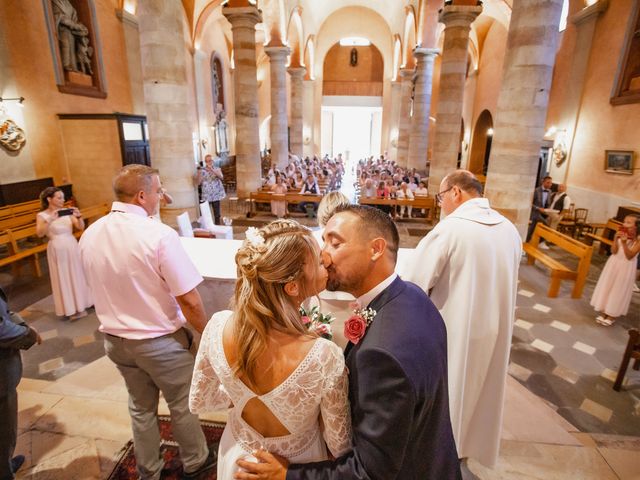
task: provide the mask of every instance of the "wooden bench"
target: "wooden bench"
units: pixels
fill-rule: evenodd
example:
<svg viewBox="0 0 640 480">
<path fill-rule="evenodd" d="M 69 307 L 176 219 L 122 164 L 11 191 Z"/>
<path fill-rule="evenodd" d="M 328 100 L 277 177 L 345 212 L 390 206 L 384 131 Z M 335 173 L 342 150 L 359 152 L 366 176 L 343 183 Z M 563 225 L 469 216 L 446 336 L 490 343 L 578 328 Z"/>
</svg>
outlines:
<svg viewBox="0 0 640 480">
<path fill-rule="evenodd" d="M 0 207 L 0 219 L 23 214 L 28 213 L 35 213 L 39 211 L 41 207 L 41 202 L 38 200 L 34 200 L 32 201 L 15 204 Z"/>
<path fill-rule="evenodd" d="M 600 241 L 599 254 L 605 254 L 608 247 L 613 246 L 613 237 L 620 227 L 622 223 L 612 218 L 608 220 L 605 225 L 592 224 L 591 227 L 593 232 L 585 234 L 585 239 L 588 245 L 592 245 L 594 240 Z M 602 235 L 598 235 L 597 232 L 601 227 L 603 230 Z"/>
<path fill-rule="evenodd" d="M 415 196 L 414 199 L 399 199 L 397 198 L 387 199 L 360 197 L 359 202 L 360 205 L 365 205 L 376 206 L 380 205 L 397 206 L 410 206 L 414 209 L 425 209 L 427 212 L 425 219 L 429 222 L 433 222 L 435 207 L 435 201 L 432 197 L 424 196 Z"/>
<path fill-rule="evenodd" d="M 22 244 L 23 241 L 33 237 L 37 238 L 35 225 L 31 225 L 13 230 L 7 230 L 0 235 L 0 244 L 8 245 L 9 255 L 0 259 L 0 267 L 12 264 L 14 267 L 14 275 L 19 275 L 19 267 L 18 262 L 24 259 L 31 259 L 33 264 L 34 272 L 39 278 L 42 275 L 39 262 L 39 254 L 46 251 L 47 246 L 46 242 L 40 243 L 35 246 L 24 247 Z"/>
<path fill-rule="evenodd" d="M 298 204 L 307 202 L 314 203 L 319 203 L 322 199 L 324 195 L 312 194 L 289 193 L 283 194 L 277 194 L 266 191 L 250 192 L 250 209 L 248 214 L 249 218 L 255 215 L 255 203 L 270 203 L 272 201 L 284 201 L 288 204 Z"/>
<path fill-rule="evenodd" d="M 538 223 L 531 239 L 528 243 L 524 243 L 523 248 L 528 257 L 528 264 L 533 265 L 536 259 L 551 270 L 551 281 L 547 295 L 553 298 L 558 296 L 561 280 L 573 280 L 575 284 L 572 293 L 572 298 L 581 298 L 590 266 L 593 248 L 571 237 L 556 231 L 541 223 Z M 539 250 L 538 245 L 541 239 L 553 244 L 565 251 L 579 257 L 579 262 L 577 270 L 572 270 L 557 260 Z"/>
<path fill-rule="evenodd" d="M 35 222 L 33 224 L 21 226 L 11 229 L 7 229 L 0 234 L 0 245 L 5 245 L 8 251 L 8 255 L 4 257 L 0 258 L 0 267 L 12 264 L 14 267 L 14 275 L 19 275 L 19 263 L 21 260 L 28 259 L 32 260 L 35 274 L 40 278 L 41 272 L 39 261 L 39 254 L 46 251 L 47 245 L 45 240 L 37 240 L 41 242 L 34 246 L 24 246 L 24 242 L 28 239 L 37 237 Z M 90 221 L 103 216 L 110 211 L 110 207 L 106 204 L 102 204 L 84 208 L 80 210 L 86 223 L 85 228 Z M 75 231 L 74 235 L 77 239 L 82 235 L 83 231 Z"/>
</svg>

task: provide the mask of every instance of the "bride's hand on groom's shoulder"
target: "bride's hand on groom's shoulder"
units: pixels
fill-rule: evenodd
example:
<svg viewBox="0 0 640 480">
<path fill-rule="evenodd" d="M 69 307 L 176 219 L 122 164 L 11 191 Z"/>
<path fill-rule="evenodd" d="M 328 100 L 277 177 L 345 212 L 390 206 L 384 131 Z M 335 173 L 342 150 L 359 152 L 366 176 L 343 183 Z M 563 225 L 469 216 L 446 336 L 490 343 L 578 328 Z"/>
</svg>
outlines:
<svg viewBox="0 0 640 480">
<path fill-rule="evenodd" d="M 244 471 L 240 471 L 234 474 L 234 479 L 239 480 L 285 480 L 287 469 L 289 462 L 284 458 L 264 450 L 256 450 L 253 454 L 260 463 L 244 461 L 246 460 L 238 460 L 237 463 Z"/>
</svg>

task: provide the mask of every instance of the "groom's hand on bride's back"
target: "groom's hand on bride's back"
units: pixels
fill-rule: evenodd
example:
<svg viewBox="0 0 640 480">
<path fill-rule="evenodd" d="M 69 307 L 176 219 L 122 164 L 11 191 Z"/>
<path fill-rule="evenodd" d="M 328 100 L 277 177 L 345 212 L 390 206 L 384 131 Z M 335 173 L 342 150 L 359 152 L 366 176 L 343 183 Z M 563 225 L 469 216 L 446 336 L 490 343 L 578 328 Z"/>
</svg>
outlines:
<svg viewBox="0 0 640 480">
<path fill-rule="evenodd" d="M 239 480 L 285 480 L 287 469 L 289 462 L 284 458 L 264 450 L 259 450 L 253 453 L 260 463 L 250 462 L 243 460 L 238 460 L 237 463 L 244 471 L 240 471 L 234 474 L 234 479 Z"/>
</svg>

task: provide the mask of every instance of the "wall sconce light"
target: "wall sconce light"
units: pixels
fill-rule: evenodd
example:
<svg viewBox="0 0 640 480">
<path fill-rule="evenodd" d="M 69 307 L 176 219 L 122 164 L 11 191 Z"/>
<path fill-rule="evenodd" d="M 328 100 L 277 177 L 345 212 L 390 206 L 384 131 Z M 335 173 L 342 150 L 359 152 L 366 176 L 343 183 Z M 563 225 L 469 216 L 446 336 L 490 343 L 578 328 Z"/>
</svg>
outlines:
<svg viewBox="0 0 640 480">
<path fill-rule="evenodd" d="M 309 145 L 311 141 L 310 137 L 306 136 L 308 137 L 304 137 L 303 142 L 304 145 Z"/>
<path fill-rule="evenodd" d="M 486 136 L 492 137 L 494 133 L 494 129 L 493 128 L 489 128 L 486 133 L 488 135 Z"/>
<path fill-rule="evenodd" d="M 206 150 L 207 148 L 208 141 L 206 139 L 202 139 L 200 143 L 203 149 Z"/>
<path fill-rule="evenodd" d="M 0 97 L 0 103 L 8 101 L 17 101 L 19 106 L 22 107 L 24 106 L 23 103 L 25 99 L 25 98 L 21 96 L 22 97 L 14 97 L 8 98 Z"/>
</svg>

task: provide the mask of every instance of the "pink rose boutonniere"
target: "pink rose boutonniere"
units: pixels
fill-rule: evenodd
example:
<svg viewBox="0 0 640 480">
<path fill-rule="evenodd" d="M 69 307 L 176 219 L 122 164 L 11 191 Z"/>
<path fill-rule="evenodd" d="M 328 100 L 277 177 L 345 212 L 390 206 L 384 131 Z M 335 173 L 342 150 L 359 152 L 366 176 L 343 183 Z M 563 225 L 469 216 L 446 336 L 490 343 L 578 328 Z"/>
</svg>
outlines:
<svg viewBox="0 0 640 480">
<path fill-rule="evenodd" d="M 344 326 L 344 337 L 354 344 L 358 344 L 360 340 L 364 337 L 367 328 L 371 323 L 377 312 L 371 308 L 363 309 L 354 309 L 354 314 L 347 319 Z"/>
</svg>

